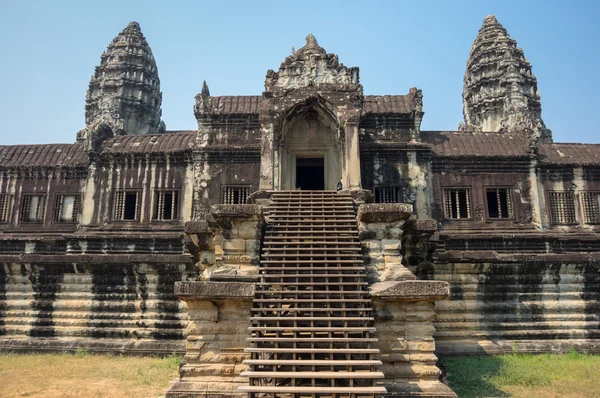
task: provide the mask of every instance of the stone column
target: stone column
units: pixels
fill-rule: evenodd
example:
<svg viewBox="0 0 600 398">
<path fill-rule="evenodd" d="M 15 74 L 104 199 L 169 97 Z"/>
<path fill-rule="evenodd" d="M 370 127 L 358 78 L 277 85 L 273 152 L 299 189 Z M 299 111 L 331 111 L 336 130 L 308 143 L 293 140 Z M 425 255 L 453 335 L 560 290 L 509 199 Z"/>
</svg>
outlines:
<svg viewBox="0 0 600 398">
<path fill-rule="evenodd" d="M 261 120 L 261 152 L 260 175 L 259 190 L 274 190 L 274 123 L 270 120 Z"/>
<path fill-rule="evenodd" d="M 245 398 L 248 394 L 238 392 L 237 387 L 247 384 L 247 378 L 240 377 L 240 373 L 248 367 L 241 362 L 250 356 L 243 351 L 247 346 L 248 329 L 251 325 L 251 309 L 255 288 L 253 283 L 235 282 L 175 282 L 175 294 L 188 305 L 189 320 L 188 333 L 184 362 L 180 368 L 180 379 L 171 387 L 166 396 L 168 398 L 212 397 L 217 398 Z"/>
<path fill-rule="evenodd" d="M 360 158 L 359 148 L 358 121 L 353 120 L 345 122 L 345 166 L 343 178 L 343 182 L 344 188 L 352 190 L 357 189 L 361 189 L 361 181 Z"/>
</svg>

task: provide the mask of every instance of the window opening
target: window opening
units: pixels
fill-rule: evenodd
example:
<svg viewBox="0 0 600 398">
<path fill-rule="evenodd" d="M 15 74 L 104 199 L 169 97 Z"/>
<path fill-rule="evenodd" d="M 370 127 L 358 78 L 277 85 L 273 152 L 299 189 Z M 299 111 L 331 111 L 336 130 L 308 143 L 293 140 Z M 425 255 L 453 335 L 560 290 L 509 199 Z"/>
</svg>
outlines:
<svg viewBox="0 0 600 398">
<path fill-rule="evenodd" d="M 55 207 L 54 218 L 53 222 L 71 222 L 75 223 L 78 219 L 79 210 L 80 196 L 78 195 L 61 195 L 57 195 Z"/>
<path fill-rule="evenodd" d="M 44 195 L 24 195 L 23 200 L 21 211 L 21 222 L 43 222 L 44 214 L 45 210 L 46 196 Z"/>
<path fill-rule="evenodd" d="M 404 199 L 404 188 L 400 186 L 379 186 L 374 188 L 374 191 L 376 203 L 401 203 Z"/>
<path fill-rule="evenodd" d="M 0 196 L 0 223 L 8 223 L 10 220 L 10 212 L 12 200 L 12 195 L 4 194 Z"/>
<path fill-rule="evenodd" d="M 583 192 L 582 195 L 583 211 L 585 223 L 590 224 L 600 224 L 600 192 Z"/>
<path fill-rule="evenodd" d="M 247 185 L 224 185 L 222 188 L 222 196 L 224 204 L 247 204 L 247 198 L 250 194 L 251 186 Z"/>
<path fill-rule="evenodd" d="M 154 207 L 153 220 L 174 220 L 178 218 L 178 191 L 155 191 L 154 198 Z"/>
<path fill-rule="evenodd" d="M 114 215 L 116 220 L 134 220 L 138 219 L 139 211 L 139 191 L 121 191 L 116 193 L 115 202 L 115 211 Z"/>
<path fill-rule="evenodd" d="M 504 188 L 498 189 L 487 189 L 486 194 L 487 198 L 488 218 L 501 219 L 513 218 L 513 212 L 511 198 L 511 194 L 510 189 Z"/>
<path fill-rule="evenodd" d="M 467 219 L 471 218 L 470 201 L 469 189 L 447 189 L 445 192 L 446 218 L 451 219 Z"/>
<path fill-rule="evenodd" d="M 549 196 L 551 219 L 551 223 L 557 225 L 567 225 L 576 223 L 574 200 L 574 196 L 573 192 L 549 192 Z"/>
</svg>

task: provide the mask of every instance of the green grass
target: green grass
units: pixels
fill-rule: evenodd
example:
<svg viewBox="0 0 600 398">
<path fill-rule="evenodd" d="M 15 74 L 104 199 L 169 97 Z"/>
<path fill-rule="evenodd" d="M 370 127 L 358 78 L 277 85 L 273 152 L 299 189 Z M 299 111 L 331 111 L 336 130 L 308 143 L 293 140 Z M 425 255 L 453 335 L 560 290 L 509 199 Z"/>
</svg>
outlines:
<svg viewBox="0 0 600 398">
<path fill-rule="evenodd" d="M 479 397 L 591 397 L 600 397 L 600 356 L 572 352 L 568 354 L 552 354 L 534 355 L 520 354 L 501 356 L 473 357 L 456 357 L 444 359 L 448 378 L 450 385 L 460 398 Z"/>
</svg>

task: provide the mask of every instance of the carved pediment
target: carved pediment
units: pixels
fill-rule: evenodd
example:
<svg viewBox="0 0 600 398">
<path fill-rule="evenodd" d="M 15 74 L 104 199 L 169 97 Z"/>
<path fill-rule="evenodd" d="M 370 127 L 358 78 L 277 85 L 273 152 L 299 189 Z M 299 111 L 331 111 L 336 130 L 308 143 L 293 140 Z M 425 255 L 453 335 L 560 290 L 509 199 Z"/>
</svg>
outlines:
<svg viewBox="0 0 600 398">
<path fill-rule="evenodd" d="M 328 54 L 317 42 L 316 38 L 311 34 L 306 37 L 306 45 L 297 51 L 292 48 L 292 55 L 288 56 L 280 66 L 279 71 L 276 72 L 272 70 L 267 71 L 265 83 L 265 92 L 273 95 L 307 87 L 315 87 L 346 90 L 359 88 L 359 71 L 357 67 L 349 68 L 340 63 L 336 54 Z"/>
</svg>

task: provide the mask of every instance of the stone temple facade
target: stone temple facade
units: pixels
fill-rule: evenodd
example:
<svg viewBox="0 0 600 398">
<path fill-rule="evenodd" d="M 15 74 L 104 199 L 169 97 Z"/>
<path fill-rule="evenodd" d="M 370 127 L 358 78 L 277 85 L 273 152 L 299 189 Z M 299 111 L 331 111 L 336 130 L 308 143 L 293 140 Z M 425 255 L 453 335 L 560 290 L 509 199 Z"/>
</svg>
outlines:
<svg viewBox="0 0 600 398">
<path fill-rule="evenodd" d="M 186 353 L 180 381 L 168 392 L 171 397 L 277 396 L 286 397 L 454 396 L 438 379 L 437 355 L 559 351 L 573 348 L 600 353 L 600 145 L 554 143 L 541 118 L 541 101 L 532 67 L 517 44 L 493 16 L 487 16 L 474 42 L 464 77 L 464 122 L 454 131 L 422 131 L 423 92 L 413 87 L 405 95 L 364 95 L 357 67 L 346 67 L 309 34 L 305 46 L 289 55 L 276 70 L 267 70 L 264 93 L 254 96 L 212 96 L 205 82 L 195 100 L 196 130 L 167 132 L 161 118 L 161 92 L 156 62 L 138 24 L 133 21 L 112 41 L 91 78 L 85 105 L 86 126 L 71 144 L 0 146 L 0 351 L 89 350 L 130 353 Z"/>
</svg>

